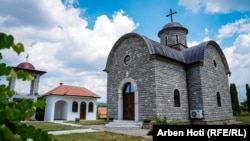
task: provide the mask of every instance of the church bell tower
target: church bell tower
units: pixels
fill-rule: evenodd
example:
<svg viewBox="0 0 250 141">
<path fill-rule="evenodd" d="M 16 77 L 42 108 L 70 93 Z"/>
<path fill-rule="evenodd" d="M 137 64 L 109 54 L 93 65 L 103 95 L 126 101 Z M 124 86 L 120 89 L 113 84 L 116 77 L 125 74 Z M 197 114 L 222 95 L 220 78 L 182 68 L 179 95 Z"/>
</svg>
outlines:
<svg viewBox="0 0 250 141">
<path fill-rule="evenodd" d="M 188 34 L 188 30 L 179 23 L 177 22 L 173 22 L 173 14 L 176 14 L 176 12 L 172 12 L 172 9 L 170 9 L 170 14 L 167 15 L 167 17 L 170 16 L 171 18 L 171 22 L 166 24 L 163 28 L 159 31 L 158 36 L 160 39 L 160 43 L 170 47 L 178 50 L 182 50 L 186 48 L 187 48 L 187 44 L 186 35 Z"/>
</svg>

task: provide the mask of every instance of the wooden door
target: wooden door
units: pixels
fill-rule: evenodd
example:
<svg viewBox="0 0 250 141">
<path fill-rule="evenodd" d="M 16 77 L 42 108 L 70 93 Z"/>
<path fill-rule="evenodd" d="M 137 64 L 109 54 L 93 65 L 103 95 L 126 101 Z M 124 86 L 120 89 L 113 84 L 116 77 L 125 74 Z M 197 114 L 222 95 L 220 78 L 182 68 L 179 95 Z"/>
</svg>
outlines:
<svg viewBox="0 0 250 141">
<path fill-rule="evenodd" d="M 126 120 L 134 120 L 134 111 L 135 113 L 134 108 L 134 92 L 130 92 L 132 93 L 124 93 L 123 96 L 123 119 Z"/>
<path fill-rule="evenodd" d="M 86 120 L 86 103 L 84 102 L 82 102 L 80 108 L 80 119 L 82 120 Z"/>
</svg>

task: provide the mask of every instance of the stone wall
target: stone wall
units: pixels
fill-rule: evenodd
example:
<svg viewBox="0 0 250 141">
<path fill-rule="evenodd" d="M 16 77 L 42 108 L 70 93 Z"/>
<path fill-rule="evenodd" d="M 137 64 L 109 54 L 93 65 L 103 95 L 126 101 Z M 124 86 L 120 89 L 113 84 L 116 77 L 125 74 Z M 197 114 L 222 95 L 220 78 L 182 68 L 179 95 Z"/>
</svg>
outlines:
<svg viewBox="0 0 250 141">
<path fill-rule="evenodd" d="M 138 107 L 138 113 L 139 113 L 138 117 L 141 122 L 144 117 L 148 117 L 155 113 L 155 93 L 154 88 L 155 90 L 154 78 L 155 80 L 154 73 L 154 67 L 152 62 L 149 56 L 149 52 L 143 39 L 135 36 L 127 39 L 121 42 L 117 48 L 114 54 L 108 75 L 107 83 L 108 87 L 107 94 L 107 108 L 108 116 L 114 117 L 114 119 L 118 119 L 118 101 L 119 94 L 118 96 L 119 90 L 121 83 L 124 79 L 129 78 L 135 80 L 137 87 L 137 91 L 139 92 L 138 97 L 139 106 Z M 129 65 L 124 65 L 124 58 L 126 55 L 130 55 L 130 59 L 131 61 Z"/>
<path fill-rule="evenodd" d="M 218 53 L 217 48 L 210 45 L 205 48 L 204 58 L 203 62 L 197 63 L 189 66 L 187 73 L 188 74 L 188 78 L 190 110 L 202 110 L 204 119 L 200 120 L 205 123 L 212 121 L 230 120 L 232 117 L 231 100 L 227 73 L 220 54 Z M 218 105 L 217 94 L 218 93 L 220 94 L 221 102 L 221 106 Z"/>
<path fill-rule="evenodd" d="M 154 61 L 155 65 L 156 78 L 155 80 L 156 90 L 155 88 L 156 95 L 157 115 L 167 117 L 168 120 L 175 120 L 179 119 L 184 120 L 188 120 L 189 116 L 188 97 L 187 91 L 186 72 L 184 64 L 177 63 L 177 62 L 158 59 Z M 174 90 L 178 90 L 180 94 L 180 107 L 175 107 L 174 102 Z"/>
<path fill-rule="evenodd" d="M 222 59 L 215 47 L 209 45 L 205 50 L 205 57 L 203 66 L 201 70 L 202 94 L 204 114 L 205 120 L 211 121 L 212 120 L 218 120 L 231 119 L 233 115 L 232 114 L 232 109 L 230 91 L 229 87 L 228 76 L 226 73 L 225 67 L 222 61 Z M 221 94 L 220 95 L 221 101 L 221 106 L 218 106 L 217 99 L 217 93 Z"/>
</svg>

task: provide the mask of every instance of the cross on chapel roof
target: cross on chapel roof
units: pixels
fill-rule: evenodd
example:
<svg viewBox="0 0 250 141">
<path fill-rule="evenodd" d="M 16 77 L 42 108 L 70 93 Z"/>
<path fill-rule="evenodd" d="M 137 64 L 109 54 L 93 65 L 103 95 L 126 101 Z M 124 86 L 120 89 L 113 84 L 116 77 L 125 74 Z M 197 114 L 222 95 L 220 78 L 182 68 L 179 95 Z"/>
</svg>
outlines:
<svg viewBox="0 0 250 141">
<path fill-rule="evenodd" d="M 171 22 L 173 22 L 173 17 L 172 19 L 173 14 L 174 14 L 178 13 L 176 11 L 174 12 L 173 13 L 171 8 L 170 10 L 170 14 L 166 15 L 167 17 L 170 16 L 171 18 Z"/>
<path fill-rule="evenodd" d="M 27 62 L 28 62 L 29 54 L 27 52 L 26 61 Z"/>
</svg>

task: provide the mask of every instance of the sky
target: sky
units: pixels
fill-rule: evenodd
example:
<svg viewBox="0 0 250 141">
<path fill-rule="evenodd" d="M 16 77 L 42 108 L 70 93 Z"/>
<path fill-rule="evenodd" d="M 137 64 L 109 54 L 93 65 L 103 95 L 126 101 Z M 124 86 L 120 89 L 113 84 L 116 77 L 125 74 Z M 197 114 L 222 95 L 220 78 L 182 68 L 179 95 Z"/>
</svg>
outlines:
<svg viewBox="0 0 250 141">
<path fill-rule="evenodd" d="M 173 16 L 173 21 L 178 22 L 188 29 L 187 41 L 189 48 L 204 41 L 213 40 L 219 44 L 224 53 L 229 65 L 230 70 L 232 74 L 229 78 L 229 83 L 235 83 L 237 87 L 239 100 L 240 102 L 246 99 L 246 94 L 245 85 L 250 83 L 250 14 L 250 3 L 246 0 L 151 0 L 62 0 L 0 0 L 0 32 L 13 35 L 16 43 L 19 42 L 23 43 L 26 51 L 18 56 L 13 51 L 7 50 L 3 51 L 3 61 L 11 66 L 16 66 L 20 63 L 26 61 L 34 65 L 35 69 L 47 72 L 40 78 L 39 95 L 41 95 L 56 87 L 60 84 L 80 86 L 87 88 L 101 96 L 98 101 L 106 102 L 107 86 L 107 74 L 103 70 L 105 67 L 108 55 L 113 45 L 122 35 L 132 32 L 140 34 L 159 42 L 158 33 L 164 25 L 170 22 L 170 18 L 166 16 L 172 10 L 177 12 Z M 30 82 L 25 82 L 17 81 L 15 90 L 21 93 L 29 92 Z M 27 53 L 29 55 L 28 60 L 26 60 Z"/>
</svg>

